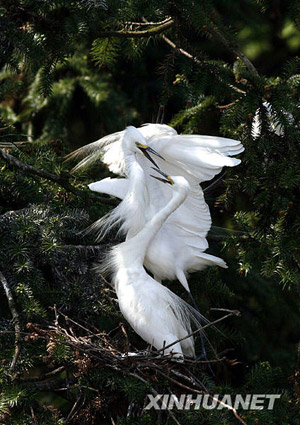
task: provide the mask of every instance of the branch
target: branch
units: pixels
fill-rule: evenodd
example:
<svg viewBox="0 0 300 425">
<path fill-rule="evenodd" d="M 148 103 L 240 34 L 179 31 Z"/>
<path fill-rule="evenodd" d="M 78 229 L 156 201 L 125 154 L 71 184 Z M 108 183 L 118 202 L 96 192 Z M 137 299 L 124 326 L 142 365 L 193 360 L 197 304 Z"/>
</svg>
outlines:
<svg viewBox="0 0 300 425">
<path fill-rule="evenodd" d="M 26 384 L 28 384 L 42 381 L 50 378 L 59 374 L 65 370 L 65 366 L 61 366 L 49 372 L 41 374 L 42 375 L 31 377 L 23 378 L 21 382 L 23 382 Z"/>
<path fill-rule="evenodd" d="M 250 73 L 255 77 L 259 77 L 259 74 L 252 62 L 249 59 L 239 48 L 238 46 L 234 44 L 231 40 L 229 40 L 219 31 L 217 27 L 209 24 L 207 24 L 207 26 L 208 30 L 213 37 L 219 41 L 229 50 L 236 56 L 240 58 L 243 62 Z"/>
<path fill-rule="evenodd" d="M 20 349 L 21 334 L 19 317 L 15 304 L 11 290 L 7 281 L 5 277 L 2 273 L 0 270 L 0 279 L 6 295 L 8 302 L 9 308 L 11 312 L 13 318 L 15 330 L 15 351 L 10 366 L 10 371 L 13 371 L 17 362 L 20 352 L 21 347 Z"/>
<path fill-rule="evenodd" d="M 87 251 L 90 250 L 94 251 L 95 250 L 103 250 L 111 247 L 115 245 L 116 244 L 110 243 L 106 243 L 108 244 L 96 245 L 60 245 L 60 248 L 65 249 L 74 249 Z"/>
<path fill-rule="evenodd" d="M 176 44 L 163 34 L 162 33 L 161 37 L 171 48 L 177 51 L 177 52 L 191 60 L 199 66 L 203 65 L 202 64 L 200 60 L 195 56 L 191 54 L 185 50 L 178 46 Z M 237 87 L 230 84 L 229 87 L 235 91 L 239 93 L 245 94 L 245 91 L 242 90 Z M 143 20 L 146 25 L 148 22 L 144 17 Z"/>
<path fill-rule="evenodd" d="M 79 406 L 79 403 L 82 397 L 82 393 L 80 392 L 76 400 L 67 417 L 65 421 L 65 424 L 67 424 L 71 422 L 73 418 L 76 414 L 80 408 L 82 408 L 85 402 L 85 397 L 84 397 Z"/>
<path fill-rule="evenodd" d="M 59 344 L 65 344 L 75 349 L 74 355 L 79 361 L 82 357 L 90 359 L 89 368 L 96 367 L 106 367 L 111 369 L 115 372 L 120 372 L 134 377 L 148 386 L 153 395 L 158 395 L 156 389 L 151 386 L 151 378 L 149 382 L 149 371 L 160 374 L 170 381 L 186 390 L 199 394 L 207 394 L 213 400 L 213 396 L 203 383 L 198 380 L 191 372 L 190 367 L 185 367 L 188 377 L 181 372 L 184 364 L 180 363 L 180 373 L 177 369 L 177 365 L 173 363 L 171 359 L 161 356 L 157 357 L 156 353 L 138 356 L 122 355 L 115 346 L 114 341 L 110 339 L 109 335 L 104 332 L 103 337 L 104 345 L 93 342 L 92 337 L 99 337 L 88 329 L 54 308 L 55 314 L 55 326 L 49 326 L 49 330 L 40 329 L 33 324 L 27 327 L 33 329 L 31 334 L 35 341 L 38 338 L 46 339 Z M 40 379 L 36 382 L 31 379 L 23 384 L 41 391 L 68 391 L 71 384 L 73 388 L 79 388 L 80 392 L 83 387 L 97 392 L 95 388 L 83 386 L 80 382 L 80 378 L 87 372 L 78 370 L 75 375 L 68 379 L 48 379 L 63 371 L 59 368 L 54 371 L 49 372 L 46 376 L 42 376 L 43 379 L 47 378 L 47 381 L 40 382 Z M 76 336 L 75 332 L 68 322 L 71 322 L 78 327 L 88 332 L 88 336 Z M 244 425 L 246 424 L 239 416 L 235 409 L 225 403 L 221 400 L 217 400 L 218 403 L 231 410 L 237 419 Z M 172 411 L 166 412 L 177 425 L 181 425 Z M 63 316 L 66 323 L 67 327 L 63 327 L 58 324 L 59 315 Z M 75 402 L 68 417 L 69 421 L 78 406 L 78 401 Z M 233 310 L 220 309 L 220 311 L 228 312 L 232 314 L 237 314 Z M 183 379 L 195 388 L 193 388 L 178 380 Z M 170 373 L 176 374 L 176 379 L 171 377 Z M 92 363 L 93 360 L 97 361 Z"/>
<path fill-rule="evenodd" d="M 150 387 L 150 390 L 153 395 L 156 396 L 158 395 L 158 392 L 150 385 L 149 380 L 146 380 L 142 377 L 136 373 L 132 372 L 131 372 L 128 374 L 136 378 L 142 382 L 149 387 Z M 176 425 L 180 425 L 176 417 L 171 410 L 167 410 L 167 412 L 169 415 L 173 420 L 176 424 Z"/>
<path fill-rule="evenodd" d="M 128 31 L 124 30 L 116 31 L 103 31 L 99 32 L 96 34 L 98 38 L 106 38 L 110 37 L 123 38 L 143 38 L 148 37 L 159 34 L 165 31 L 174 25 L 174 21 L 172 19 L 154 28 L 146 29 L 148 30 L 134 31 Z"/>
<path fill-rule="evenodd" d="M 125 22 L 123 23 L 127 26 L 144 26 L 142 27 L 149 26 L 159 26 L 168 22 L 172 20 L 172 19 L 170 16 L 162 21 L 158 22 Z"/>
<path fill-rule="evenodd" d="M 185 50 L 180 47 L 179 48 L 176 44 L 163 34 L 162 33 L 161 37 L 166 43 L 179 53 L 191 60 L 196 64 L 200 66 L 201 66 L 201 61 L 195 56 L 194 56 Z M 235 91 L 242 94 L 245 94 L 245 91 L 242 90 L 237 87 L 230 84 L 228 86 Z"/>
<path fill-rule="evenodd" d="M 194 56 L 185 50 L 179 47 L 173 42 L 163 34 L 161 36 L 164 41 L 175 50 L 181 54 L 194 61 L 196 64 L 201 65 L 201 61 L 195 56 Z M 143 17 L 143 21 L 145 25 L 150 23 L 144 18 Z"/>
<path fill-rule="evenodd" d="M 223 241 L 227 239 L 232 239 L 233 237 L 236 239 L 248 239 L 248 236 L 246 235 L 220 235 L 208 234 L 206 237 L 207 240 L 210 241 Z"/>
<path fill-rule="evenodd" d="M 212 395 L 209 393 L 207 388 L 204 388 L 206 392 L 192 388 L 176 380 L 158 369 L 156 369 L 158 373 L 177 385 L 185 389 L 195 393 L 198 394 L 207 394 L 211 400 L 214 400 L 221 405 L 227 409 L 232 411 L 237 420 L 244 425 L 248 425 L 247 424 L 238 414 L 235 408 L 230 405 L 229 405 L 221 400 L 217 399 Z"/>
<path fill-rule="evenodd" d="M 26 174 L 40 177 L 53 182 L 64 188 L 66 190 L 75 194 L 80 197 L 86 197 L 86 193 L 75 187 L 69 182 L 70 175 L 66 173 L 59 175 L 48 172 L 34 167 L 30 165 L 24 163 L 19 160 L 13 156 L 0 149 L 0 157 L 7 163 L 12 167 L 22 170 Z M 105 204 L 114 206 L 119 203 L 115 200 L 111 199 L 102 197 L 95 194 L 91 192 L 88 196 Z"/>
<path fill-rule="evenodd" d="M 78 382 L 78 378 L 72 377 L 68 379 L 54 380 L 53 380 L 45 382 L 35 382 L 28 384 L 28 387 L 31 387 L 36 388 L 41 391 L 46 391 L 63 390 L 67 390 L 68 386 L 74 384 Z"/>
<path fill-rule="evenodd" d="M 195 56 L 194 56 L 185 50 L 177 46 L 177 45 L 164 35 L 161 36 L 164 41 L 175 50 L 184 56 L 194 61 L 197 65 L 201 65 L 201 61 Z"/>
<path fill-rule="evenodd" d="M 241 313 L 237 310 L 225 310 L 229 312 L 228 314 L 212 322 L 207 323 L 206 325 L 202 326 L 189 334 L 188 335 L 177 340 L 168 345 L 165 346 L 157 351 L 158 353 L 165 350 L 166 349 L 171 347 L 179 342 L 180 342 L 195 335 L 200 332 L 207 328 L 212 326 L 232 316 L 239 316 L 240 314 Z"/>
</svg>

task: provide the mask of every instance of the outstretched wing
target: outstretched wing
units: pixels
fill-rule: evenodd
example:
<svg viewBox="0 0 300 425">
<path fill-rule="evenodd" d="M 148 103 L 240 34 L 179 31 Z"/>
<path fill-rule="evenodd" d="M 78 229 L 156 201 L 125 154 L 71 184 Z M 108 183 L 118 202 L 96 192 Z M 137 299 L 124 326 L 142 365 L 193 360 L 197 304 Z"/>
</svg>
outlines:
<svg viewBox="0 0 300 425">
<path fill-rule="evenodd" d="M 121 145 L 121 140 L 124 134 L 125 130 L 123 130 L 106 136 L 94 142 L 81 147 L 66 156 L 66 161 L 80 159 L 82 160 L 70 171 L 73 173 L 87 169 L 93 164 L 100 160 L 107 165 L 110 171 L 118 175 L 126 176 L 125 161 Z M 147 140 L 156 135 L 175 135 L 177 134 L 176 130 L 164 124 L 145 124 L 138 129 L 145 138 Z"/>
<path fill-rule="evenodd" d="M 120 143 L 120 140 L 124 132 L 117 132 L 106 136 L 94 142 L 81 147 L 67 155 L 66 158 L 67 161 L 72 160 L 83 158 L 70 172 L 75 172 L 89 168 L 91 165 L 101 159 L 105 151 L 109 146 L 113 146 L 117 143 Z"/>
<path fill-rule="evenodd" d="M 148 140 L 149 145 L 163 156 L 169 162 L 175 165 L 179 172 L 182 168 L 196 178 L 200 183 L 206 181 L 211 180 L 215 175 L 219 174 L 224 166 L 232 167 L 240 164 L 241 160 L 231 157 L 242 153 L 244 149 L 240 141 L 221 137 L 192 135 L 163 135 L 159 137 L 155 136 Z"/>
<path fill-rule="evenodd" d="M 155 158 L 160 168 L 169 175 L 180 175 L 186 178 L 190 185 L 191 191 L 185 201 L 168 219 L 166 223 L 176 226 L 176 230 L 187 238 L 187 243 L 199 248 L 206 249 L 208 245 L 205 238 L 211 226 L 211 219 L 208 206 L 205 201 L 203 192 L 200 183 L 211 179 L 220 172 L 224 166 L 234 166 L 239 164 L 241 160 L 230 157 L 241 153 L 244 149 L 242 145 L 239 141 L 225 138 L 209 136 L 177 135 L 171 135 L 153 136 L 148 141 L 149 145 L 164 157 L 165 161 Z M 148 190 L 151 204 L 155 205 L 157 211 L 167 203 L 171 196 L 171 191 L 168 185 L 163 185 L 156 180 L 149 177 L 153 172 L 151 165 L 144 157 L 139 157 L 139 161 L 145 171 Z"/>
</svg>

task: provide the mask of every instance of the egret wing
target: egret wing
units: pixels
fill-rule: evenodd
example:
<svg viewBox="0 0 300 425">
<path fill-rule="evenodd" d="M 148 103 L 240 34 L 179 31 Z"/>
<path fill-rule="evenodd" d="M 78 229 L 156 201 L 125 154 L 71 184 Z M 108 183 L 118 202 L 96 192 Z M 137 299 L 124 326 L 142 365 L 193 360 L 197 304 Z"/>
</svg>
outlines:
<svg viewBox="0 0 300 425">
<path fill-rule="evenodd" d="M 216 175 L 221 172 L 223 166 L 228 166 L 230 167 L 238 165 L 241 161 L 233 156 L 243 152 L 244 149 L 240 141 L 219 137 L 209 136 L 187 135 L 164 135 L 162 136 L 153 136 L 148 142 L 151 147 L 156 150 L 169 162 L 177 166 L 178 173 L 183 169 L 193 176 L 197 178 L 199 183 L 210 180 Z"/>
<path fill-rule="evenodd" d="M 128 190 L 129 184 L 128 179 L 124 178 L 111 178 L 109 177 L 93 183 L 92 183 L 88 185 L 89 189 L 96 192 L 103 193 L 116 197 L 122 200 L 124 199 Z"/>
<path fill-rule="evenodd" d="M 83 158 L 70 172 L 76 172 L 80 170 L 84 170 L 88 168 L 97 161 L 101 160 L 106 147 L 113 145 L 119 142 L 124 132 L 125 131 L 120 131 L 122 132 L 117 132 L 106 136 L 96 141 L 81 147 L 66 156 L 66 161 Z"/>
<path fill-rule="evenodd" d="M 169 175 L 180 175 L 186 178 L 190 185 L 191 191 L 185 201 L 173 214 L 169 216 L 164 225 L 181 238 L 185 246 L 193 248 L 195 256 L 209 247 L 206 238 L 211 225 L 211 218 L 208 206 L 205 201 L 203 191 L 198 183 L 211 179 L 220 172 L 224 166 L 234 166 L 239 164 L 241 160 L 230 157 L 243 152 L 244 148 L 239 141 L 225 138 L 209 136 L 171 135 L 154 136 L 148 140 L 149 145 L 157 151 L 164 157 L 165 161 L 157 158 L 158 166 Z M 170 186 L 162 184 L 148 177 L 147 184 L 151 204 L 155 205 L 156 211 L 169 201 L 171 194 Z M 151 174 L 151 166 L 142 158 L 138 158 L 147 176 Z"/>
</svg>

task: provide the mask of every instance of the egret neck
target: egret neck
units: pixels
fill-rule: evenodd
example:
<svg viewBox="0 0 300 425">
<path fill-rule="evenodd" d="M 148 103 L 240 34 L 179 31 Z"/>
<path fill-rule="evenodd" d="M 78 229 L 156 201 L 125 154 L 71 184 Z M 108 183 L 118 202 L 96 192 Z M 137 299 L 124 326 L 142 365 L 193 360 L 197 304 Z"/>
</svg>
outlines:
<svg viewBox="0 0 300 425">
<path fill-rule="evenodd" d="M 132 264 L 134 263 L 143 264 L 146 253 L 149 246 L 155 236 L 165 221 L 169 216 L 172 213 L 183 203 L 187 196 L 190 189 L 188 184 L 184 178 L 177 177 L 177 180 L 182 180 L 182 184 L 178 183 L 173 187 L 173 194 L 171 199 L 165 207 L 164 207 L 152 217 L 150 221 L 148 221 L 140 232 L 130 239 L 126 241 L 126 249 L 122 253 L 125 261 L 127 254 Z M 133 250 L 135 250 L 135 256 L 132 255 Z"/>
<path fill-rule="evenodd" d="M 131 151 L 125 144 L 124 153 L 125 163 L 128 175 L 129 186 L 124 202 L 130 213 L 128 216 L 126 225 L 127 231 L 126 240 L 130 239 L 138 233 L 145 223 L 145 212 L 142 207 L 149 204 L 149 197 L 145 181 L 145 177 L 144 170 L 138 162 L 136 157 L 136 153 Z"/>
</svg>

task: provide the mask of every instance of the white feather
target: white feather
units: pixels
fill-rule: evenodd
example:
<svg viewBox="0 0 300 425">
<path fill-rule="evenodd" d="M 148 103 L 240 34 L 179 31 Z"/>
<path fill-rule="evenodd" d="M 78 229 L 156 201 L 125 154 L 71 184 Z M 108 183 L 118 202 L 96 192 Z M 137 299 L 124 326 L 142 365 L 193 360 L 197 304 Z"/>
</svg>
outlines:
<svg viewBox="0 0 300 425">
<path fill-rule="evenodd" d="M 120 179 L 114 179 L 109 177 L 93 183 L 92 183 L 88 185 L 89 189 L 96 192 L 103 193 L 116 197 L 120 199 L 124 199 L 128 190 L 129 184 L 128 179 L 124 178 Z"/>
</svg>

